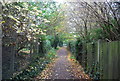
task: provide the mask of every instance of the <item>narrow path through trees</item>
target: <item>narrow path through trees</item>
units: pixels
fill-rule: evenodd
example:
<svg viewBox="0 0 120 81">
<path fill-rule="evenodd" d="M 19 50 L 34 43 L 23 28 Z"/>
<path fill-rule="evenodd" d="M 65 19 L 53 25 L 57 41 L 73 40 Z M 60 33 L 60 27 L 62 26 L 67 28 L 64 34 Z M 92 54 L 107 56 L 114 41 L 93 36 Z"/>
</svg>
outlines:
<svg viewBox="0 0 120 81">
<path fill-rule="evenodd" d="M 53 70 L 52 77 L 50 78 L 55 79 L 76 79 L 72 73 L 71 70 L 71 68 L 72 70 L 71 65 L 67 58 L 68 54 L 66 49 L 62 48 L 59 50 L 58 51 L 58 58 L 55 63 L 55 67 L 54 65 Z"/>
<path fill-rule="evenodd" d="M 120 56 L 119 58 L 120 50 L 120 22 L 119 24 L 120 18 L 120 0 L 116 0 L 114 3 L 114 0 L 105 0 L 102 2 L 95 2 L 91 1 L 90 3 L 86 1 L 76 0 L 44 0 L 33 0 L 29 2 L 19 2 L 20 0 L 16 2 L 9 1 L 5 0 L 1 0 L 0 3 L 1 8 L 0 19 L 0 23 L 1 27 L 0 29 L 1 33 L 0 38 L 2 43 L 0 44 L 1 49 L 1 54 L 2 60 L 0 61 L 2 66 L 1 67 L 2 74 L 1 75 L 0 80 L 10 80 L 17 81 L 22 80 L 41 79 L 80 79 L 90 79 L 90 76 L 93 80 L 108 79 L 116 79 L 120 80 L 120 74 L 119 70 L 120 66 Z M 69 51 L 64 47 L 61 46 L 67 46 L 69 49 Z M 60 49 L 57 51 L 58 47 Z M 61 3 L 58 2 L 61 1 Z"/>
<path fill-rule="evenodd" d="M 88 75 L 86 75 L 82 69 L 83 68 L 79 66 L 81 65 L 75 64 L 75 62 L 70 61 L 69 58 L 69 51 L 64 47 L 63 47 L 61 48 L 57 51 L 57 56 L 58 58 L 52 63 L 48 65 L 47 69 L 46 69 L 36 78 L 39 79 L 90 79 Z"/>
</svg>

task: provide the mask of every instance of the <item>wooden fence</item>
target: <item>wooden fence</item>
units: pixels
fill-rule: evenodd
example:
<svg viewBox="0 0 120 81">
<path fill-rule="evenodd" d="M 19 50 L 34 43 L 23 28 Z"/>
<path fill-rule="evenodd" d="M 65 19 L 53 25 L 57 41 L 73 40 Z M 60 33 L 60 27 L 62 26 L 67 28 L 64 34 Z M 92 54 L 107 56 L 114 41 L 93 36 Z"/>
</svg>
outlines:
<svg viewBox="0 0 120 81">
<path fill-rule="evenodd" d="M 27 48 L 30 49 L 30 53 L 26 56 L 23 57 L 20 52 L 20 54 L 18 54 L 16 50 L 18 49 L 17 46 L 19 45 L 15 44 L 17 45 L 12 45 L 16 42 L 16 38 L 15 37 L 11 38 L 10 37 L 6 37 L 2 39 L 2 44 L 3 42 L 2 47 L 2 79 L 8 79 L 13 76 L 13 73 L 18 72 L 26 68 L 31 61 L 32 57 L 37 54 L 42 55 L 46 52 L 42 49 L 45 47 L 40 45 L 43 45 L 38 43 L 42 43 L 38 41 L 29 43 L 29 41 L 27 45 L 26 43 Z"/>
<path fill-rule="evenodd" d="M 80 63 L 83 67 L 86 73 L 90 75 L 89 76 L 95 79 L 120 79 L 120 74 L 119 70 L 120 66 L 120 41 L 108 42 L 98 40 L 100 41 L 94 43 L 90 43 L 84 44 L 86 43 L 78 43 L 78 45 L 74 45 L 76 44 L 74 42 L 69 44 L 70 51 L 74 54 L 76 58 Z"/>
<path fill-rule="evenodd" d="M 120 79 L 119 69 L 120 67 L 120 56 L 119 58 L 120 50 L 120 41 L 111 42 L 107 42 L 99 41 L 95 43 L 90 43 L 86 45 L 87 47 L 87 52 L 86 54 L 82 54 L 82 64 L 88 74 L 92 77 L 96 79 Z M 84 49 L 83 47 L 84 51 L 86 50 L 85 46 Z M 87 61 L 86 59 L 85 57 L 87 57 Z M 86 63 L 87 65 L 84 64 Z"/>
</svg>

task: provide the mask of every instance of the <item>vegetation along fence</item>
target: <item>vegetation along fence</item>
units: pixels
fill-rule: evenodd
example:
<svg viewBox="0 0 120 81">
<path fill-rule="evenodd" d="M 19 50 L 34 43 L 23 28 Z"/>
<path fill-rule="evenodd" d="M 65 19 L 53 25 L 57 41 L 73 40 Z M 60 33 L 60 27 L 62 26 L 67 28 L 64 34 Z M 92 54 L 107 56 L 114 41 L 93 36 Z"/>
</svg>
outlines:
<svg viewBox="0 0 120 81">
<path fill-rule="evenodd" d="M 74 55 L 75 53 L 76 58 L 81 64 L 84 68 L 85 72 L 89 74 L 90 76 L 91 77 L 95 79 L 120 79 L 120 77 L 119 70 L 118 70 L 120 67 L 119 60 L 120 62 L 120 56 L 119 58 L 120 50 L 120 41 L 109 42 L 97 41 L 99 42 L 92 43 L 82 44 L 84 43 L 80 44 L 79 42 L 77 49 L 75 51 L 72 47 L 72 46 L 69 45 L 73 45 L 75 48 L 75 43 L 74 45 L 72 44 L 68 45 L 72 48 L 69 49 L 73 52 Z"/>
<path fill-rule="evenodd" d="M 35 55 L 39 55 L 39 56 L 43 57 L 47 51 L 45 50 L 47 49 L 42 49 L 46 47 L 45 46 L 44 44 L 46 44 L 46 42 L 42 42 L 38 41 L 30 42 L 31 43 L 27 42 L 25 45 L 25 48 L 23 49 L 19 48 L 19 44 L 15 43 L 17 42 L 16 39 L 17 38 L 12 37 L 14 38 L 10 37 L 6 37 L 1 40 L 3 41 L 2 48 L 2 68 L 3 66 L 2 71 L 2 78 L 4 79 L 8 79 L 13 76 L 13 73 L 18 72 L 24 69 L 28 66 Z M 18 49 L 21 49 L 19 52 Z M 49 49 L 51 48 L 46 48 Z M 41 44 L 38 44 L 39 43 Z"/>
</svg>

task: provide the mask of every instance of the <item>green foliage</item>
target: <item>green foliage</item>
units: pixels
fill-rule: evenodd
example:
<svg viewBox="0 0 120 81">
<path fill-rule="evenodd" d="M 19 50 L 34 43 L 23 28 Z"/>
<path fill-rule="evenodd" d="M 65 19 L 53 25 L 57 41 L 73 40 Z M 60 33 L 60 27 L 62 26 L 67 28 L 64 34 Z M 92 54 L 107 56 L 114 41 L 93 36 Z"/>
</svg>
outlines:
<svg viewBox="0 0 120 81">
<path fill-rule="evenodd" d="M 71 58 L 69 59 L 76 59 L 74 55 L 73 55 L 69 57 Z"/>
<path fill-rule="evenodd" d="M 25 48 L 20 51 L 29 51 L 29 49 L 27 48 Z"/>
<path fill-rule="evenodd" d="M 54 24 L 55 24 L 57 24 L 52 22 L 55 22 L 60 23 L 56 20 L 60 19 L 58 17 L 59 15 L 58 8 L 60 8 L 58 4 L 57 6 L 56 3 L 52 2 L 51 3 L 47 2 L 38 2 L 40 3 L 34 2 L 15 2 L 13 3 L 9 3 L 5 5 L 1 5 L 3 6 L 3 21 L 5 21 L 3 24 L 2 22 L 3 26 L 3 32 L 4 36 L 9 35 L 9 37 L 12 37 L 13 33 L 17 35 L 17 34 L 20 35 L 18 39 L 18 37 L 15 38 L 19 40 L 21 37 L 21 41 L 17 41 L 18 47 L 19 48 L 24 46 L 29 42 L 33 42 L 33 40 L 41 39 L 39 40 L 44 41 L 46 41 L 47 40 L 45 36 L 46 36 L 52 32 L 53 33 L 55 28 Z M 51 24 L 53 24 L 54 25 L 49 26 L 47 26 Z M 47 32 L 49 32 L 50 30 L 51 32 L 47 34 Z M 51 35 L 55 36 L 53 34 Z"/>
<path fill-rule="evenodd" d="M 97 29 L 93 29 L 91 30 L 89 35 L 88 36 L 89 40 L 91 41 L 101 39 L 105 38 L 105 35 L 102 29 L 100 28 L 95 28 Z"/>
<path fill-rule="evenodd" d="M 68 43 L 68 46 L 69 50 L 73 53 L 71 54 L 75 54 L 76 51 L 75 46 L 76 41 L 71 41 Z"/>
<path fill-rule="evenodd" d="M 56 51 L 53 47 L 47 54 L 46 57 L 52 59 L 55 57 L 56 57 Z"/>
<path fill-rule="evenodd" d="M 19 72 L 20 73 L 14 74 L 14 75 L 11 79 L 16 81 L 23 80 L 33 80 L 33 78 L 39 74 L 41 72 L 42 72 L 43 69 L 45 69 L 46 64 L 50 63 L 52 60 L 52 59 L 56 57 L 56 50 L 52 48 L 46 55 L 46 56 L 42 58 L 38 55 L 34 55 L 32 59 L 32 61 L 28 67 L 24 70 Z"/>
<path fill-rule="evenodd" d="M 19 57 L 20 55 L 26 57 L 26 55 L 28 55 L 28 59 L 30 59 L 30 61 L 26 60 L 26 59 L 24 60 L 28 63 L 31 61 L 32 61 L 29 67 L 26 69 L 22 71 L 16 76 L 13 79 L 15 80 L 22 79 L 30 79 L 34 77 L 45 68 L 45 65 L 51 61 L 55 57 L 56 52 L 55 51 L 52 47 L 53 44 L 56 49 L 59 42 L 59 36 L 54 37 L 56 36 L 59 31 L 58 31 L 61 26 L 60 21 L 61 23 L 62 18 L 64 17 L 62 11 L 58 10 L 60 9 L 60 6 L 57 4 L 53 2 L 15 2 L 11 3 L 6 3 L 1 5 L 2 7 L 2 23 L 1 21 L 3 32 L 3 39 L 10 38 L 16 39 L 12 43 L 9 39 L 10 44 L 8 46 L 6 42 L 7 41 L 3 41 L 3 46 L 9 47 L 10 45 L 14 45 L 15 48 L 14 53 Z M 62 40 L 60 40 L 61 44 L 60 44 L 62 47 Z M 54 44 L 55 42 L 55 46 Z"/>
</svg>

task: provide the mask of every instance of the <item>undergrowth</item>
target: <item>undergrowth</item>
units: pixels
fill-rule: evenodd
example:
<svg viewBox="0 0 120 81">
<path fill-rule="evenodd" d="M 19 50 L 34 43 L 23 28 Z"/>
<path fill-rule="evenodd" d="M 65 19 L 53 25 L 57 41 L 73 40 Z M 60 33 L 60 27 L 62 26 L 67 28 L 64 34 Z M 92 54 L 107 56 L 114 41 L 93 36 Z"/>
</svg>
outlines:
<svg viewBox="0 0 120 81">
<path fill-rule="evenodd" d="M 56 50 L 54 49 L 50 49 L 52 50 L 49 50 L 47 54 L 46 53 L 45 57 L 41 57 L 38 55 L 36 55 L 33 57 L 34 59 L 35 60 L 31 61 L 30 65 L 25 69 L 16 74 L 14 74 L 14 76 L 10 79 L 15 81 L 22 80 L 33 80 L 35 76 L 36 77 L 39 73 L 41 73 L 43 69 L 44 71 L 44 69 L 48 63 L 49 63 L 53 60 L 52 59 L 56 57 Z"/>
</svg>

